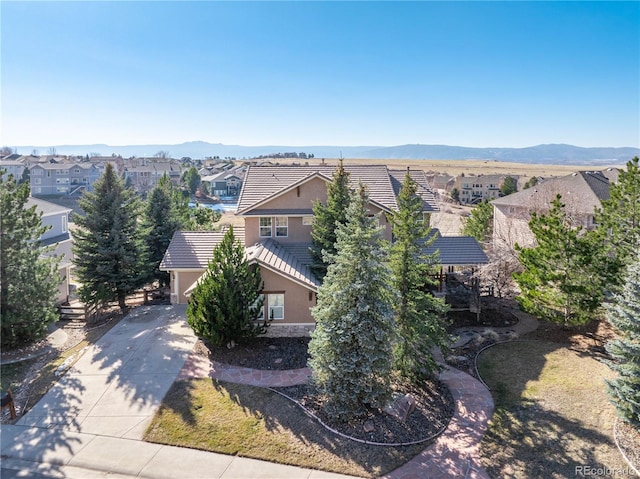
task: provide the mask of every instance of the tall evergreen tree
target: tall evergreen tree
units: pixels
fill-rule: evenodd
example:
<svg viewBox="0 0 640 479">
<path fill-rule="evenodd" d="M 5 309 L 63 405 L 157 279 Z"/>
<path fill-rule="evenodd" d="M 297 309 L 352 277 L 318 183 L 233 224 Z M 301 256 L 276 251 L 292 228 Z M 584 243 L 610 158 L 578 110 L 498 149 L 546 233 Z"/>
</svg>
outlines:
<svg viewBox="0 0 640 479">
<path fill-rule="evenodd" d="M 147 233 L 146 240 L 149 256 L 149 265 L 152 277 L 158 281 L 161 287 L 169 285 L 170 280 L 169 273 L 159 270 L 159 266 L 174 233 L 180 229 L 181 223 L 172 199 L 172 184 L 166 172 L 148 197 L 145 207 L 143 221 L 144 229 Z"/>
<path fill-rule="evenodd" d="M 617 378 L 608 382 L 608 391 L 612 401 L 616 407 L 620 416 L 633 425 L 640 431 L 640 256 L 637 256 L 637 260 L 628 267 L 626 281 L 621 294 L 614 295 L 614 301 L 607 308 L 609 320 L 619 333 L 619 338 L 608 343 L 606 349 L 614 360 L 609 362 L 610 367 L 619 374 Z"/>
<path fill-rule="evenodd" d="M 506 176 L 504 180 L 502 185 L 500 189 L 500 196 L 506 196 L 516 192 L 517 190 L 517 179 L 510 176 Z"/>
<path fill-rule="evenodd" d="M 472 236 L 481 243 L 484 243 L 490 240 L 493 232 L 493 206 L 489 203 L 485 201 L 480 203 L 471 210 L 471 215 L 463 220 L 462 234 L 466 236 Z"/>
<path fill-rule="evenodd" d="M 245 257 L 245 250 L 241 243 L 235 239 L 232 226 L 230 227 L 220 244 L 213 248 L 213 256 L 205 273 L 191 295 L 187 310 L 187 321 L 196 334 L 217 346 L 225 345 L 262 334 L 266 331 L 267 321 L 258 322 L 264 315 L 262 292 L 263 285 L 259 270 L 255 265 L 249 265 Z"/>
<path fill-rule="evenodd" d="M 640 171 L 639 158 L 635 157 L 627 163 L 626 168 L 620 172 L 618 181 L 610 185 L 610 198 L 602 202 L 602 208 L 596 211 L 596 221 L 607 234 L 607 241 L 613 255 L 618 261 L 622 267 L 622 273 L 624 273 L 624 267 L 632 262 L 640 248 Z M 619 278 L 624 279 L 624 274 L 620 274 Z"/>
<path fill-rule="evenodd" d="M 345 170 L 341 159 L 332 177 L 332 181 L 327 188 L 327 201 L 326 206 L 318 201 L 313 205 L 314 221 L 311 232 L 312 240 L 311 252 L 312 260 L 311 269 L 318 279 L 322 280 L 326 274 L 330 259 L 335 255 L 337 238 L 336 231 L 339 225 L 346 223 L 346 213 L 350 199 L 349 175 Z"/>
<path fill-rule="evenodd" d="M 552 203 L 552 208 L 546 216 L 533 213 L 529 226 L 535 236 L 537 244 L 534 248 L 522 248 L 516 245 L 516 250 L 523 268 L 522 272 L 513 275 L 521 290 L 521 295 L 517 298 L 524 310 L 553 322 L 561 323 L 565 326 L 588 323 L 601 305 L 604 296 L 605 280 L 600 280 L 606 276 L 608 265 L 601 237 L 596 231 L 585 231 L 580 227 L 574 227 L 566 213 L 559 194 Z"/>
<path fill-rule="evenodd" d="M 107 163 L 104 173 L 94 184 L 94 191 L 84 193 L 78 203 L 84 211 L 86 216 L 77 215 L 75 221 L 78 226 L 73 232 L 74 239 L 75 271 L 81 285 L 79 292 L 81 298 L 86 304 L 101 305 L 111 301 L 118 301 L 121 311 L 126 309 L 126 295 L 143 285 L 149 277 L 148 256 L 144 238 L 145 234 L 138 222 L 142 212 L 142 204 L 139 198 L 131 189 L 125 188 L 123 180 L 117 175 L 112 165 Z"/>
<path fill-rule="evenodd" d="M 186 187 L 191 194 L 194 195 L 200 185 L 201 179 L 200 175 L 197 170 L 193 165 L 185 172 L 183 177 L 183 181 Z"/>
<path fill-rule="evenodd" d="M 42 225 L 41 215 L 37 213 L 35 206 L 25 208 L 30 194 L 30 187 L 27 181 L 18 185 L 13 175 L 8 175 L 7 180 L 2 179 L 3 170 L 0 170 L 0 301 L 1 345 L 5 347 L 13 347 L 36 341 L 44 337 L 48 323 L 53 322 L 57 317 L 55 306 L 57 288 L 61 281 L 58 271 L 58 259 L 42 257 L 43 250 L 39 238 L 48 228 Z"/>
<path fill-rule="evenodd" d="M 316 323 L 309 346 L 309 364 L 312 370 L 312 380 L 327 397 L 325 408 L 329 414 L 342 420 L 366 414 L 368 408 L 382 407 L 390 396 L 390 379 L 393 363 L 392 347 L 394 326 L 392 305 L 395 297 L 389 283 L 390 271 L 387 261 L 388 247 L 377 217 L 369 217 L 367 208 L 368 198 L 364 188 L 361 184 L 357 192 L 352 195 L 347 212 L 347 224 L 338 226 L 336 250 L 323 284 L 319 289 L 317 305 L 311 310 Z"/>
<path fill-rule="evenodd" d="M 407 171 L 397 200 L 399 209 L 392 219 L 394 242 L 391 248 L 390 264 L 393 275 L 393 282 L 399 296 L 395 304 L 395 319 L 397 327 L 397 338 L 394 349 L 394 357 L 395 369 L 406 377 L 417 378 L 426 372 L 430 373 L 437 370 L 437 365 L 432 353 L 433 348 L 444 348 L 447 344 L 447 333 L 443 326 L 443 319 L 447 309 L 443 299 L 439 299 L 427 292 L 430 285 L 434 283 L 433 279 L 438 261 L 437 254 L 425 255 L 423 249 L 429 246 L 435 240 L 436 236 L 429 237 L 430 227 L 423 219 L 423 199 L 417 194 L 418 186 Z"/>
</svg>

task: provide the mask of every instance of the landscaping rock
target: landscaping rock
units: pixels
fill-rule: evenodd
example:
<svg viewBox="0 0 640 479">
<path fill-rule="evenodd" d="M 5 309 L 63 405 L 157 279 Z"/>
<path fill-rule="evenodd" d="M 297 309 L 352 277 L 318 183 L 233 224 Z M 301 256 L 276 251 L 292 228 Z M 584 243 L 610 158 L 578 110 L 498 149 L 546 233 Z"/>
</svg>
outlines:
<svg viewBox="0 0 640 479">
<path fill-rule="evenodd" d="M 416 404 L 416 400 L 410 394 L 406 394 L 398 397 L 392 403 L 388 405 L 384 408 L 384 412 L 396 418 L 404 423 L 407 419 L 410 414 L 415 410 Z"/>
<path fill-rule="evenodd" d="M 375 430 L 375 426 L 372 420 L 366 420 L 363 426 L 364 431 L 367 433 L 373 432 Z"/>
</svg>

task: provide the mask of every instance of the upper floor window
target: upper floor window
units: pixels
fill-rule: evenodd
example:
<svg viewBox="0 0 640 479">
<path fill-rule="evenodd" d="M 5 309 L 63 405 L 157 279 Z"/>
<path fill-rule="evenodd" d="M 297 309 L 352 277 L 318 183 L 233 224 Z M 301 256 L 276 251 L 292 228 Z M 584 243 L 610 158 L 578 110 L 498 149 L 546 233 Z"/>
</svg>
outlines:
<svg viewBox="0 0 640 479">
<path fill-rule="evenodd" d="M 68 231 L 68 222 L 67 217 L 68 216 L 64 215 L 62 217 L 62 232 L 65 233 Z"/>
<path fill-rule="evenodd" d="M 36 176 L 41 176 L 42 174 L 42 170 L 38 168 L 33 168 L 35 169 L 32 169 L 30 174 Z"/>
<path fill-rule="evenodd" d="M 79 168 L 75 168 L 74 170 L 74 174 L 78 174 L 80 173 L 80 169 Z"/>
<path fill-rule="evenodd" d="M 275 217 L 276 237 L 287 237 L 288 235 L 288 217 Z"/>
<path fill-rule="evenodd" d="M 272 234 L 272 226 L 271 217 L 260 217 L 259 220 L 259 235 L 262 237 L 270 237 Z"/>
<path fill-rule="evenodd" d="M 310 226 L 313 225 L 314 217 L 312 216 L 304 216 L 302 219 L 302 224 L 306 226 Z"/>
</svg>

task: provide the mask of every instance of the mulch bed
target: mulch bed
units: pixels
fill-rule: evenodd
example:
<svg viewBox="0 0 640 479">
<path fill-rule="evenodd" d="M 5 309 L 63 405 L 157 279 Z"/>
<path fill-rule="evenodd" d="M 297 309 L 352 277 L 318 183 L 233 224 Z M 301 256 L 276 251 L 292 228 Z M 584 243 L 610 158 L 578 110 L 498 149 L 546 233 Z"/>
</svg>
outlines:
<svg viewBox="0 0 640 479">
<path fill-rule="evenodd" d="M 418 385 L 399 381 L 393 385 L 395 395 L 410 394 L 416 401 L 416 407 L 408 416 L 405 422 L 379 409 L 370 409 L 367 415 L 347 422 L 337 421 L 327 415 L 323 407 L 325 398 L 311 386 L 305 385 L 275 389 L 294 399 L 311 412 L 328 426 L 347 436 L 364 441 L 387 444 L 410 443 L 431 438 L 439 434 L 446 427 L 454 413 L 454 403 L 449 391 L 444 385 L 437 381 L 431 380 L 425 380 Z M 373 425 L 374 430 L 370 432 L 365 431 L 366 421 Z"/>
<path fill-rule="evenodd" d="M 499 300 L 490 298 L 482 298 L 482 301 L 479 321 L 476 313 L 467 310 L 461 311 L 449 311 L 446 316 L 449 321 L 448 330 L 452 331 L 458 328 L 467 327 L 509 327 L 514 325 L 518 322 L 518 318 L 511 312 L 511 308 L 502 304 Z"/>
<path fill-rule="evenodd" d="M 416 407 L 404 423 L 381 410 L 370 410 L 366 416 L 347 423 L 334 420 L 326 414 L 323 407 L 324 397 L 310 386 L 304 385 L 275 389 L 297 401 L 327 425 L 345 435 L 366 441 L 391 444 L 411 442 L 429 438 L 439 433 L 448 423 L 454 412 L 453 400 L 447 388 L 436 380 L 426 380 L 417 386 L 408 382 L 396 381 L 394 387 L 394 395 L 410 394 L 416 401 Z M 282 370 L 303 368 L 307 366 L 309 338 L 276 338 L 258 337 L 244 342 L 232 348 L 222 347 L 214 347 L 200 339 L 196 343 L 194 351 L 199 354 L 222 363 L 262 370 Z M 375 429 L 367 434 L 364 429 L 364 423 L 371 420 Z"/>
<path fill-rule="evenodd" d="M 287 337 L 278 338 L 258 337 L 243 342 L 232 348 L 224 347 L 216 347 L 201 339 L 196 342 L 194 352 L 217 362 L 254 369 L 269 370 L 282 370 L 297 369 L 306 367 L 308 358 L 307 351 L 309 341 L 308 337 L 291 338 Z"/>
</svg>

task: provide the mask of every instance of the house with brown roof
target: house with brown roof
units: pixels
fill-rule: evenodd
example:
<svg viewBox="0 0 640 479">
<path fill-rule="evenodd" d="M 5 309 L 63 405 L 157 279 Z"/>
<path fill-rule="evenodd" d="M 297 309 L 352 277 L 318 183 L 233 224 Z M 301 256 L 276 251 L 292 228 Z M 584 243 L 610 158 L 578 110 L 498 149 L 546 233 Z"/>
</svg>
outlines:
<svg viewBox="0 0 640 479">
<path fill-rule="evenodd" d="M 565 204 L 565 210 L 575 225 L 589 229 L 593 229 L 596 225 L 594 219 L 595 208 L 600 207 L 602 201 L 609 198 L 609 188 L 612 181 L 616 181 L 618 171 L 614 169 L 610 169 L 603 171 L 580 171 L 566 176 L 547 179 L 527 189 L 490 201 L 494 208 L 494 220 L 493 237 L 494 243 L 501 243 L 513 248 L 516 243 L 523 247 L 531 247 L 535 245 L 535 239 L 528 225 L 532 213 L 544 214 L 550 210 L 552 201 L 560 194 L 562 203 Z"/>
<path fill-rule="evenodd" d="M 270 335 L 306 335 L 315 325 L 310 310 L 315 304 L 319 282 L 310 270 L 311 258 L 310 251 L 314 201 L 327 201 L 327 185 L 331 182 L 335 167 L 326 165 L 311 166 L 251 166 L 247 169 L 241 190 L 236 214 L 244 219 L 244 228 L 233 233 L 244 242 L 248 262 L 258 265 L 264 282 L 265 316 L 274 319 L 269 330 Z M 185 303 L 212 256 L 213 246 L 220 243 L 223 232 L 176 232 L 160 265 L 160 269 L 171 273 L 171 298 L 173 303 Z M 353 189 L 361 182 L 368 187 L 370 201 L 369 208 L 371 214 L 378 215 L 387 240 L 392 241 L 392 230 L 387 217 L 398 210 L 397 197 L 406 171 L 393 171 L 382 165 L 365 166 L 345 165 Z M 418 170 L 409 172 L 419 186 L 419 193 L 423 201 L 423 213 L 426 219 L 438 209 L 433 193 L 423 172 Z M 487 259 L 477 242 L 473 240 L 477 254 L 471 258 L 474 262 L 486 263 Z"/>
</svg>

